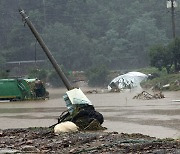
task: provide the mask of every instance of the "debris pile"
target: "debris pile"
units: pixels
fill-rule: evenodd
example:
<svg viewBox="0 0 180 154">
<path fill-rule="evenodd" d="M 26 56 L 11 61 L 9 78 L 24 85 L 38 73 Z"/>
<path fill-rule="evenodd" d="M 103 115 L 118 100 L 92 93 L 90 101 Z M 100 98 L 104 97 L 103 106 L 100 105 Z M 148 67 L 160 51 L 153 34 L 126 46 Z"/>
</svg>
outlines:
<svg viewBox="0 0 180 154">
<path fill-rule="evenodd" d="M 94 90 L 89 90 L 85 93 L 92 94 L 97 94 L 98 92 L 98 90 L 96 89 L 92 89 Z"/>
<path fill-rule="evenodd" d="M 60 135 L 55 135 L 52 129 L 46 128 L 30 128 L 28 129 L 9 129 L 0 131 L 0 153 L 60 153 L 77 153 L 81 154 L 88 153 L 144 153 L 168 153 L 175 154 L 180 152 L 180 144 L 179 140 L 169 139 L 159 139 L 145 135 L 139 134 L 129 134 L 113 132 L 82 132 L 62 133 L 58 134 Z"/>
<path fill-rule="evenodd" d="M 153 95 L 145 91 L 144 91 L 139 94 L 133 97 L 133 99 L 142 99 L 146 100 L 155 99 L 160 99 L 165 98 L 163 94 L 161 93 L 163 92 L 159 92 L 154 94 Z"/>
</svg>

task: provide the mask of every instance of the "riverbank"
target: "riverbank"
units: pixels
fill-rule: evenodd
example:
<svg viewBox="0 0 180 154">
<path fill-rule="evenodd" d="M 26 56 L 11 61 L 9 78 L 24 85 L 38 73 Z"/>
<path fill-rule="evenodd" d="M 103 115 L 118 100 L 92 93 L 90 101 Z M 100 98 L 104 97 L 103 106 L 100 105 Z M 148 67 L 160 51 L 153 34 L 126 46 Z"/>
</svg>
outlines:
<svg viewBox="0 0 180 154">
<path fill-rule="evenodd" d="M 140 134 L 130 134 L 114 132 L 86 132 L 66 133 L 62 133 L 56 136 L 51 129 L 47 128 L 27 128 L 25 129 L 12 129 L 0 130 L 0 153 L 77 153 L 109 153 L 164 153 L 175 154 L 180 153 L 180 140 L 168 139 L 160 139 Z"/>
</svg>

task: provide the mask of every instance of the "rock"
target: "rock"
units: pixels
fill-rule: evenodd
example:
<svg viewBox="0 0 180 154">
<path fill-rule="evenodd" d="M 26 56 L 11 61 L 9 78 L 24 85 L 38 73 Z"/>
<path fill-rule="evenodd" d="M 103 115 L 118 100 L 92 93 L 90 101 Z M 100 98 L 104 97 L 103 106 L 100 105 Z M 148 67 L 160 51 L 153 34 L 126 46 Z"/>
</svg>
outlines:
<svg viewBox="0 0 180 154">
<path fill-rule="evenodd" d="M 37 152 L 41 151 L 34 146 L 26 145 L 22 147 L 22 151 L 31 152 Z"/>
<path fill-rule="evenodd" d="M 74 153 L 76 149 L 74 148 L 70 150 L 69 153 Z"/>
<path fill-rule="evenodd" d="M 0 136 L 4 135 L 3 134 L 3 131 L 1 129 L 0 131 Z"/>
<path fill-rule="evenodd" d="M 25 143 L 27 144 L 30 145 L 28 144 L 33 144 L 34 141 L 33 140 L 29 140 Z"/>
<path fill-rule="evenodd" d="M 57 134 L 58 134 L 62 132 L 74 132 L 78 131 L 78 126 L 75 126 L 77 125 L 72 122 L 68 121 L 65 121 L 67 122 L 63 122 L 58 124 L 54 127 L 54 133 Z"/>
<path fill-rule="evenodd" d="M 0 154 L 10 154 L 19 153 L 19 151 L 18 150 L 5 148 L 6 149 L 0 149 Z"/>
</svg>

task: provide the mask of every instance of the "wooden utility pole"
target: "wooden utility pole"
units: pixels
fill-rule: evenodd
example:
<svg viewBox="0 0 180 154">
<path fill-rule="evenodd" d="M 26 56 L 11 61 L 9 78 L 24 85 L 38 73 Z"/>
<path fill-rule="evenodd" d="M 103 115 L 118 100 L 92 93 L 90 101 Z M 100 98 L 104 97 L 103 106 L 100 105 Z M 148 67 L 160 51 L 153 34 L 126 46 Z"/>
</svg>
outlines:
<svg viewBox="0 0 180 154">
<path fill-rule="evenodd" d="M 43 12 L 44 18 L 44 22 L 45 28 L 47 24 L 46 19 L 46 11 L 45 4 L 45 0 L 43 0 Z"/>
<path fill-rule="evenodd" d="M 171 8 L 171 12 L 172 24 L 172 28 L 173 36 L 174 42 L 176 37 L 175 22 L 175 7 L 177 7 L 177 4 L 175 0 L 168 0 L 167 3 L 167 8 Z M 178 58 L 174 57 L 174 63 L 175 71 L 178 70 L 177 59 Z"/>
<path fill-rule="evenodd" d="M 175 27 L 175 5 L 174 7 L 175 3 L 174 4 L 175 0 L 171 0 L 171 10 L 172 20 L 172 24 L 173 38 L 177 37 L 176 36 Z"/>
</svg>

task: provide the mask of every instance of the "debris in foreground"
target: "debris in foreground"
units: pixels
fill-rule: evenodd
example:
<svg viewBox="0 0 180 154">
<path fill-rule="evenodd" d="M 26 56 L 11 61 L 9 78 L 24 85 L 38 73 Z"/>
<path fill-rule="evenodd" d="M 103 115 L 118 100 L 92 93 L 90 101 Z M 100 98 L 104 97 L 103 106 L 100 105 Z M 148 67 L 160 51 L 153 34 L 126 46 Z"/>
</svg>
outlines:
<svg viewBox="0 0 180 154">
<path fill-rule="evenodd" d="M 0 153 L 5 152 L 3 153 L 8 153 L 12 152 L 17 153 L 80 153 L 139 153 L 160 153 L 173 154 L 180 153 L 180 141 L 172 139 L 166 138 L 168 139 L 159 139 L 145 135 L 139 134 L 129 134 L 113 132 L 83 132 L 61 133 L 57 135 L 54 134 L 53 129 L 45 128 L 30 128 L 26 129 L 11 129 L 1 130 L 0 137 L 1 137 L 0 144 Z"/>
<path fill-rule="evenodd" d="M 74 132 L 78 131 L 78 127 L 76 126 L 77 125 L 72 122 L 68 121 L 65 122 L 60 123 L 56 125 L 55 125 L 54 129 L 54 133 L 57 134 L 59 134 L 63 132 Z"/>
<path fill-rule="evenodd" d="M 145 91 L 144 91 L 139 94 L 133 97 L 133 99 L 143 99 L 147 100 L 154 99 L 160 99 L 165 98 L 163 94 L 161 93 L 163 92 L 159 92 L 154 94 L 153 95 Z"/>
</svg>

